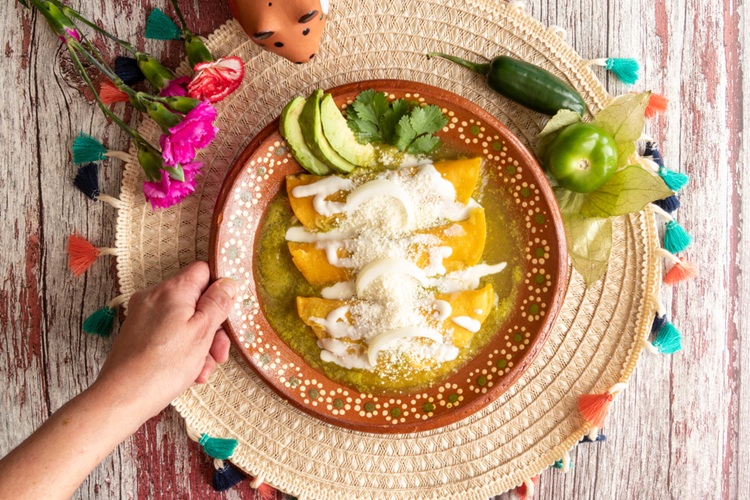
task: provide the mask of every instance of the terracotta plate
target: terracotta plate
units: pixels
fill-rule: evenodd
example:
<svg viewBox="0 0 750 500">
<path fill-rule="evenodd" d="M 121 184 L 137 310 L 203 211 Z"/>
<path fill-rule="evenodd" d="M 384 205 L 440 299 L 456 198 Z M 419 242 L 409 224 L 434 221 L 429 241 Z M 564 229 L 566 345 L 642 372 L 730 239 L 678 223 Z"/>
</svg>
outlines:
<svg viewBox="0 0 750 500">
<path fill-rule="evenodd" d="M 210 263 L 213 277 L 230 276 L 240 281 L 240 293 L 225 326 L 235 345 L 250 365 L 277 393 L 301 410 L 332 424 L 366 432 L 386 433 L 422 431 L 448 425 L 473 414 L 493 401 L 517 380 L 534 359 L 548 336 L 562 301 L 568 270 L 563 229 L 559 211 L 551 190 L 534 158 L 508 129 L 487 112 L 469 101 L 446 91 L 419 83 L 394 80 L 375 80 L 344 85 L 330 90 L 340 108 L 350 102 L 363 90 L 371 88 L 383 91 L 396 98 L 404 97 L 440 106 L 451 122 L 438 134 L 444 142 L 467 156 L 482 155 L 494 195 L 506 198 L 507 215 L 518 229 L 515 301 L 509 315 L 485 346 L 454 374 L 425 389 L 406 394 L 367 394 L 333 381 L 309 365 L 278 336 L 267 320 L 257 292 L 254 263 L 260 233 L 269 204 L 280 190 L 285 189 L 285 175 L 301 172 L 278 132 L 278 120 L 268 125 L 246 148 L 226 178 L 215 209 L 210 247 Z"/>
</svg>

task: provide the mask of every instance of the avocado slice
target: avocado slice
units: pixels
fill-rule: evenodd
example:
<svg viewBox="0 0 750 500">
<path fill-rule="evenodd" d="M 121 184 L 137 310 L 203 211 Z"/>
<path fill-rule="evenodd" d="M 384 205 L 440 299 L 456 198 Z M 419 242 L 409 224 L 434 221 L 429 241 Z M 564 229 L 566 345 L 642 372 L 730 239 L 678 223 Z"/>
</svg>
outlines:
<svg viewBox="0 0 750 500">
<path fill-rule="evenodd" d="M 321 119 L 324 134 L 330 145 L 336 152 L 346 160 L 358 166 L 369 167 L 374 165 L 376 160 L 376 155 L 375 148 L 370 144 L 360 144 L 357 140 L 353 132 L 348 125 L 346 120 L 335 103 L 332 94 L 326 94 L 322 100 L 320 106 Z"/>
<path fill-rule="evenodd" d="M 314 91 L 305 104 L 299 117 L 299 124 L 304 138 L 307 145 L 314 154 L 334 170 L 343 173 L 350 173 L 356 166 L 337 153 L 331 146 L 324 134 L 321 117 L 320 104 L 324 94 L 322 90 L 319 89 Z"/>
<path fill-rule="evenodd" d="M 317 158 L 308 147 L 302 134 L 299 123 L 299 117 L 306 102 L 303 97 L 298 96 L 287 104 L 281 113 L 279 131 L 286 141 L 294 157 L 301 166 L 307 171 L 317 175 L 325 175 L 331 172 L 327 164 Z"/>
</svg>

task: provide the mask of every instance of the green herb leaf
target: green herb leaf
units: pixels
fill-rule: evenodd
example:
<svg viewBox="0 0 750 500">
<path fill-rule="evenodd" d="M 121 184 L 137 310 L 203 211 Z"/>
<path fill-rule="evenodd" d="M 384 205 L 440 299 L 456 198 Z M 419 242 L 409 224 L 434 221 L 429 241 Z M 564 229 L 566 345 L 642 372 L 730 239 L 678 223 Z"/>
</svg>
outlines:
<svg viewBox="0 0 750 500">
<path fill-rule="evenodd" d="M 391 108 L 383 115 L 380 121 L 380 128 L 382 137 L 384 142 L 391 145 L 395 145 L 396 137 L 396 129 L 397 125 L 402 118 L 410 112 L 411 108 L 411 104 L 404 99 L 393 100 L 391 104 Z"/>
<path fill-rule="evenodd" d="M 415 140 L 406 150 L 408 153 L 415 154 L 425 154 L 430 152 L 437 148 L 440 143 L 440 139 L 433 135 L 422 135 Z"/>
<path fill-rule="evenodd" d="M 441 129 L 449 122 L 439 107 L 434 105 L 422 106 L 404 99 L 399 99 L 389 103 L 386 94 L 369 89 L 360 93 L 347 111 L 347 122 L 360 143 L 379 142 L 395 146 L 401 151 L 407 151 L 413 154 L 423 154 L 433 151 L 440 143 L 440 139 L 431 135 Z"/>
<path fill-rule="evenodd" d="M 410 115 L 404 115 L 399 121 L 396 127 L 395 141 L 394 145 L 401 151 L 406 150 L 410 144 L 414 141 L 417 136 L 417 133 L 411 124 Z"/>
<path fill-rule="evenodd" d="M 347 121 L 349 126 L 352 130 L 360 143 L 379 142 L 384 142 L 381 126 L 381 121 L 384 115 L 389 109 L 389 104 L 386 94 L 369 89 L 360 93 L 356 98 L 347 114 Z"/>
<path fill-rule="evenodd" d="M 410 117 L 411 126 L 416 132 L 418 136 L 426 133 L 430 134 L 439 131 L 446 125 L 448 121 L 443 114 L 440 108 L 434 104 L 422 107 L 415 107 L 412 111 Z"/>
<path fill-rule="evenodd" d="M 582 276 L 587 285 L 591 285 L 600 279 L 606 271 L 611 252 L 613 239 L 612 230 L 612 220 L 608 218 L 591 218 L 578 214 L 569 214 L 563 216 L 568 248 L 574 267 Z"/>
<path fill-rule="evenodd" d="M 359 93 L 352 105 L 353 109 L 360 120 L 367 121 L 377 125 L 380 121 L 381 116 L 388 110 L 389 106 L 386 94 L 382 92 L 376 92 L 371 89 Z"/>
<path fill-rule="evenodd" d="M 610 217 L 641 211 L 648 203 L 671 196 L 672 192 L 660 177 L 636 165 L 631 165 L 616 172 L 610 180 L 595 191 L 587 195 L 580 207 L 580 213 L 587 217 Z"/>
<path fill-rule="evenodd" d="M 627 165 L 628 160 L 636 152 L 636 143 L 641 136 L 645 125 L 645 110 L 649 102 L 650 92 L 637 94 L 626 94 L 615 99 L 595 116 L 594 124 L 611 133 L 618 147 L 618 168 Z"/>
<path fill-rule="evenodd" d="M 568 126 L 581 122 L 581 117 L 575 112 L 563 109 L 550 119 L 544 128 L 537 137 L 537 156 L 541 163 L 544 163 L 547 148 L 552 144 L 562 130 Z"/>
</svg>

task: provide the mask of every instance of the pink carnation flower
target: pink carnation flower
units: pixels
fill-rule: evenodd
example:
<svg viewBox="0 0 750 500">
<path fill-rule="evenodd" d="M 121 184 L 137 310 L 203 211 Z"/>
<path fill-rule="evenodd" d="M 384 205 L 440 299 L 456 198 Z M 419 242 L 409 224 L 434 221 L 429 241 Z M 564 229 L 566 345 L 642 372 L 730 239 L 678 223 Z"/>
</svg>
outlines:
<svg viewBox="0 0 750 500">
<path fill-rule="evenodd" d="M 198 149 L 208 146 L 214 139 L 219 129 L 213 125 L 217 115 L 216 109 L 209 102 L 202 102 L 188 113 L 181 122 L 169 129 L 169 134 L 163 134 L 160 139 L 163 160 L 166 165 L 176 165 L 191 162 L 194 158 Z"/>
<path fill-rule="evenodd" d="M 183 76 L 169 81 L 159 94 L 162 97 L 187 96 L 188 91 L 186 87 L 190 80 L 190 76 Z"/>
<path fill-rule="evenodd" d="M 161 208 L 168 208 L 179 203 L 186 197 L 195 191 L 196 185 L 195 178 L 203 166 L 203 162 L 193 162 L 182 165 L 184 173 L 185 180 L 181 182 L 170 178 L 167 172 L 162 171 L 162 179 L 158 182 L 144 182 L 143 189 L 146 199 L 151 205 L 154 210 Z"/>
<path fill-rule="evenodd" d="M 233 56 L 197 64 L 194 68 L 195 76 L 188 85 L 188 95 L 193 98 L 208 101 L 213 103 L 221 101 L 239 87 L 244 77 L 244 64 L 241 58 Z"/>
</svg>

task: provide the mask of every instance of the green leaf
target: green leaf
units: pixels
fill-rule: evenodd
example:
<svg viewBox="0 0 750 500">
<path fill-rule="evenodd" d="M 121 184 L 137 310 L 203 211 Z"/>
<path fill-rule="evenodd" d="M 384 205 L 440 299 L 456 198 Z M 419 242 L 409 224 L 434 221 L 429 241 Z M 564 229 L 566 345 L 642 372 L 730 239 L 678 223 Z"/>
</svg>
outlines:
<svg viewBox="0 0 750 500">
<path fill-rule="evenodd" d="M 606 271 L 611 252 L 613 239 L 612 232 L 612 220 L 608 218 L 591 218 L 578 214 L 569 214 L 563 216 L 568 248 L 574 267 L 583 277 L 587 285 L 591 285 L 600 279 Z"/>
<path fill-rule="evenodd" d="M 360 143 L 365 144 L 371 142 L 382 142 L 383 138 L 377 124 L 367 121 L 360 120 L 355 118 L 356 119 L 348 119 L 348 124 L 350 128 L 354 133 Z"/>
<path fill-rule="evenodd" d="M 434 105 L 430 105 L 422 107 L 415 107 L 412 111 L 410 117 L 411 126 L 416 131 L 417 135 L 428 133 L 430 134 L 439 131 L 447 124 L 447 120 L 438 106 Z"/>
<path fill-rule="evenodd" d="M 618 168 L 627 165 L 628 160 L 636 152 L 636 143 L 641 136 L 645 125 L 645 110 L 649 102 L 650 91 L 638 94 L 628 94 L 618 97 L 596 115 L 594 124 L 601 127 L 612 135 L 618 147 Z"/>
<path fill-rule="evenodd" d="M 384 142 L 391 145 L 395 145 L 396 137 L 396 127 L 401 118 L 409 113 L 411 109 L 411 104 L 404 99 L 399 99 L 391 102 L 391 107 L 382 117 L 380 121 L 380 128 L 383 141 Z"/>
<path fill-rule="evenodd" d="M 381 116 L 388 110 L 389 105 L 386 94 L 382 92 L 376 92 L 372 89 L 363 91 L 359 94 L 352 105 L 353 110 L 359 120 L 367 121 L 377 125 L 379 124 Z"/>
<path fill-rule="evenodd" d="M 426 134 L 419 137 L 407 148 L 407 152 L 415 155 L 420 154 L 424 154 L 429 153 L 438 147 L 441 142 L 439 138 L 435 136 L 430 134 Z"/>
<path fill-rule="evenodd" d="M 410 115 L 404 115 L 399 121 L 396 127 L 396 136 L 395 145 L 400 151 L 404 151 L 414 140 L 418 135 L 412 126 L 411 123 Z"/>
<path fill-rule="evenodd" d="M 587 217 L 608 217 L 628 214 L 642 210 L 648 203 L 671 196 L 672 192 L 660 177 L 636 165 L 630 165 L 624 169 L 617 171 L 609 181 L 595 191 L 587 195 L 580 208 L 580 213 Z"/>
<path fill-rule="evenodd" d="M 581 117 L 575 112 L 566 109 L 560 111 L 548 121 L 546 125 L 537 138 L 537 156 L 540 162 L 544 163 L 547 149 L 557 137 L 562 130 L 568 126 L 581 122 Z"/>
</svg>

